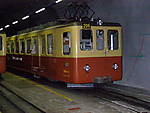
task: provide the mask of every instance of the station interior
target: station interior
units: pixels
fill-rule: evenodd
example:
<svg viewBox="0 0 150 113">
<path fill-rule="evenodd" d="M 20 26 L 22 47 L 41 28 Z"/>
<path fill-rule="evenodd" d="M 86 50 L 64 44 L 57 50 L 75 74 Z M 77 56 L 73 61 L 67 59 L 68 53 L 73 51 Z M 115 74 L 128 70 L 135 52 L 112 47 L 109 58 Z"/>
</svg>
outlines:
<svg viewBox="0 0 150 113">
<path fill-rule="evenodd" d="M 58 19 L 63 19 L 66 10 L 69 4 L 88 5 L 94 12 L 93 18 L 99 17 L 102 22 L 111 22 L 120 23 L 122 30 L 122 80 L 112 82 L 116 85 L 110 87 L 118 92 L 124 93 L 134 96 L 145 102 L 150 105 L 150 45 L 150 13 L 149 15 L 150 7 L 150 1 L 146 0 L 63 0 L 57 4 L 54 0 L 0 0 L 0 26 L 1 30 L 0 33 L 5 33 L 7 37 L 18 34 L 17 32 L 25 29 L 44 24 L 48 22 L 54 21 Z M 5 84 L 6 81 L 10 83 L 5 85 L 12 88 L 14 92 L 15 91 L 21 95 L 33 105 L 37 108 L 44 110 L 42 111 L 30 111 L 29 107 L 26 108 L 26 106 L 24 103 L 22 109 L 29 110 L 25 113 L 38 113 L 42 112 L 49 113 L 125 113 L 130 112 L 126 109 L 130 109 L 132 113 L 138 113 L 140 110 L 146 113 L 150 112 L 150 110 L 147 106 L 147 108 L 128 106 L 128 104 L 122 103 L 121 104 L 117 101 L 112 99 L 111 102 L 115 102 L 118 106 L 112 105 L 113 103 L 109 104 L 104 100 L 100 100 L 105 97 L 102 97 L 99 101 L 96 97 L 100 97 L 104 92 L 101 92 L 100 96 L 90 92 L 96 92 L 98 89 L 90 89 L 84 90 L 83 88 L 71 89 L 59 87 L 63 84 L 58 82 L 58 86 L 55 85 L 53 86 L 45 79 L 37 83 L 36 80 L 28 79 L 22 72 L 18 77 L 18 72 L 13 71 L 14 73 L 7 71 L 2 75 L 6 80 L 1 83 Z M 47 8 L 41 12 L 37 14 L 34 12 L 42 8 Z M 8 110 L 7 113 L 16 113 L 20 113 L 18 111 Z M 31 15 L 28 19 L 24 20 L 21 19 L 27 15 Z M 0 106 L 0 113 L 5 113 L 1 108 L 1 103 Z M 17 21 L 18 19 L 18 23 L 13 25 L 12 22 Z M 0 101 L 4 101 L 3 100 L 0 95 Z M 5 28 L 6 25 L 11 25 L 7 28 Z M 96 95 L 95 98 L 93 99 L 92 95 Z M 15 85 L 13 87 L 9 84 Z M 15 103 L 18 105 L 19 101 Z M 46 83 L 42 82 L 45 80 Z M 6 93 L 8 91 L 3 91 Z M 10 96 L 8 92 L 8 97 Z M 131 109 L 129 108 L 134 107 Z M 145 106 L 145 104 L 142 105 Z"/>
</svg>

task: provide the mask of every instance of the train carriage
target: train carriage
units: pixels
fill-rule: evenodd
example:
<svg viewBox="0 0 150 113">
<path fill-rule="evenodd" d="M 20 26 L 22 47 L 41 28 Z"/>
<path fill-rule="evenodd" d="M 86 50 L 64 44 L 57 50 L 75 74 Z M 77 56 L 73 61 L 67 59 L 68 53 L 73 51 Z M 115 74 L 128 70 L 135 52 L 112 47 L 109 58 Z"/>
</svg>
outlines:
<svg viewBox="0 0 150 113">
<path fill-rule="evenodd" d="M 4 34 L 0 34 L 0 77 L 1 75 L 1 74 L 5 72 L 6 68 L 6 48 L 5 50 L 6 46 L 6 35 Z"/>
<path fill-rule="evenodd" d="M 110 82 L 114 81 L 121 80 L 122 76 L 122 56 L 121 33 L 121 27 L 119 24 L 111 23 L 106 23 L 100 24 L 93 22 L 67 22 L 64 24 L 59 24 L 50 26 L 46 28 L 42 28 L 10 37 L 7 42 L 8 46 L 8 67 L 28 72 L 42 76 L 61 81 L 74 84 L 97 83 L 101 83 Z"/>
</svg>

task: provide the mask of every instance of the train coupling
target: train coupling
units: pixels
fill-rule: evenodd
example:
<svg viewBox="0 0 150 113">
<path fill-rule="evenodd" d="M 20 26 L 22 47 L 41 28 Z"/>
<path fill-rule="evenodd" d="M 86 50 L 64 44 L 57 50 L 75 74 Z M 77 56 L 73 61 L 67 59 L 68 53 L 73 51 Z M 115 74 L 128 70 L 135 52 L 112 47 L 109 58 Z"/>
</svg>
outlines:
<svg viewBox="0 0 150 113">
<path fill-rule="evenodd" d="M 93 81 L 95 83 L 108 83 L 112 82 L 112 77 L 110 76 L 105 76 L 101 77 L 95 77 Z"/>
</svg>

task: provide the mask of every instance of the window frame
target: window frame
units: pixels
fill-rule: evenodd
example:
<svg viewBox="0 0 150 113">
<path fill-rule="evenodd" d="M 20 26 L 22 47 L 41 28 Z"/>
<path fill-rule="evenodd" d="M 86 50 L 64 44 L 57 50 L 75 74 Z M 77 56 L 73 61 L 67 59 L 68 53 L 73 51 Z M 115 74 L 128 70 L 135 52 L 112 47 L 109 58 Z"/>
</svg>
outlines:
<svg viewBox="0 0 150 113">
<path fill-rule="evenodd" d="M 25 43 L 26 47 L 25 45 L 26 49 L 25 47 L 25 53 L 27 54 L 31 54 L 32 50 L 32 41 L 31 37 L 29 37 L 25 39 Z M 29 53 L 28 51 L 28 42 L 30 39 L 30 49 L 29 47 L 30 51 Z"/>
<path fill-rule="evenodd" d="M 45 34 L 43 35 L 38 36 L 40 37 L 41 48 L 40 47 L 41 55 L 46 55 L 46 37 L 45 37 Z M 43 38 L 45 42 L 44 42 L 44 46 L 43 46 Z M 43 49 L 44 49 L 44 53 L 43 53 Z M 43 48 L 44 47 L 44 48 Z"/>
<path fill-rule="evenodd" d="M 54 37 L 53 33 L 48 34 L 46 36 L 47 46 L 46 50 L 47 48 L 47 53 L 48 55 L 52 55 L 53 54 L 54 44 Z M 51 45 L 49 42 L 49 36 L 53 36 L 50 38 L 52 38 Z M 51 46 L 51 52 L 49 52 L 50 50 L 49 51 L 50 48 Z"/>
<path fill-rule="evenodd" d="M 19 52 L 20 54 L 24 54 L 25 52 L 25 39 L 23 38 L 24 39 L 19 39 Z M 21 45 L 23 45 L 22 42 L 24 43 L 24 46 Z M 22 51 L 23 49 L 24 47 L 24 51 Z"/>
<path fill-rule="evenodd" d="M 62 49 L 63 55 L 70 55 L 71 53 L 71 32 L 69 31 L 65 31 L 67 32 L 63 32 L 62 35 Z M 68 50 L 70 51 L 66 52 L 63 50 L 65 50 L 64 45 L 64 40 L 65 38 L 64 33 L 69 33 L 69 37 L 69 38 L 68 37 L 68 36 L 67 36 L 66 40 L 68 38 L 69 39 L 68 49 L 69 48 Z"/>
<path fill-rule="evenodd" d="M 92 51 L 94 48 L 94 44 L 93 46 L 94 43 L 94 39 L 93 41 L 94 37 L 93 33 L 94 33 L 92 29 L 80 29 L 80 49 L 82 51 Z M 88 31 L 88 30 L 91 31 L 91 38 L 87 39 L 83 39 L 82 37 L 84 36 L 82 35 L 83 33 L 82 34 L 83 30 Z M 84 47 L 85 48 L 81 48 L 83 45 L 81 47 L 81 43 L 85 43 L 84 44 L 84 46 L 89 45 L 86 43 L 90 40 L 91 47 L 89 48 L 91 49 L 87 49 Z"/>
<path fill-rule="evenodd" d="M 10 53 L 13 54 L 15 52 L 15 43 L 14 43 L 14 40 L 12 40 L 10 41 L 10 47 L 11 49 L 10 49 Z M 14 45 L 12 46 L 12 44 Z M 14 48 L 12 49 L 12 47 Z M 13 50 L 13 51 L 12 51 Z"/>
<path fill-rule="evenodd" d="M 96 32 L 96 49 L 97 51 L 101 51 L 105 49 L 105 33 L 104 29 L 97 29 Z M 103 42 L 102 43 L 103 45 L 100 50 L 99 48 L 98 50 L 97 38 L 98 40 L 97 35 L 97 31 L 102 31 L 103 33 L 103 40 L 102 38 Z M 99 40 L 101 40 L 100 38 Z"/>
<path fill-rule="evenodd" d="M 5 44 L 7 44 L 6 49 L 7 47 L 6 51 L 9 55 L 11 52 L 10 41 L 6 41 L 8 42 Z"/>
<path fill-rule="evenodd" d="M 40 54 L 39 45 L 39 41 L 38 36 L 32 36 L 32 49 L 31 54 L 34 55 L 39 55 Z M 38 42 L 36 44 L 39 46 L 35 47 L 34 48 L 35 43 L 33 42 L 36 40 Z M 36 52 L 35 50 L 36 48 Z"/>
<path fill-rule="evenodd" d="M 109 29 L 107 30 L 107 47 L 109 51 L 115 51 L 115 50 L 119 50 L 119 31 L 115 29 Z M 116 33 L 117 33 L 117 42 L 115 42 L 116 41 L 114 38 L 114 37 L 111 38 L 109 35 L 113 33 L 109 33 L 109 32 L 117 32 L 113 34 L 113 35 L 115 34 L 116 35 Z M 114 43 L 117 43 L 117 45 L 115 49 Z M 109 37 L 110 37 L 110 40 Z M 115 36 L 116 37 L 116 36 Z M 113 39 L 112 38 L 113 38 Z M 113 41 L 113 42 L 112 42 Z M 113 47 L 112 46 L 113 46 Z"/>
<path fill-rule="evenodd" d="M 4 37 L 0 36 L 0 51 L 4 50 L 3 49 L 3 38 Z"/>
<path fill-rule="evenodd" d="M 14 44 L 15 48 L 15 53 L 17 53 L 17 55 L 20 51 L 19 41 L 20 40 L 16 39 L 14 41 L 15 46 Z M 17 46 L 16 47 L 16 45 L 17 45 Z"/>
</svg>

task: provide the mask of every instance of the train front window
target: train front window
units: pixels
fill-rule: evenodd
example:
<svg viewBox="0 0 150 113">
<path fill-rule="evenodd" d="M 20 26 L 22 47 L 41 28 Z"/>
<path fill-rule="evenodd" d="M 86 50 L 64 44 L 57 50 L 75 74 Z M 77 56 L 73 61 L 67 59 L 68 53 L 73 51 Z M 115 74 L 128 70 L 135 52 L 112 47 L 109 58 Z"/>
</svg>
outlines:
<svg viewBox="0 0 150 113">
<path fill-rule="evenodd" d="M 21 39 L 20 42 L 20 53 L 25 53 L 25 44 L 24 39 Z"/>
<path fill-rule="evenodd" d="M 48 49 L 47 47 L 48 51 L 48 54 L 52 54 L 53 52 L 53 36 L 54 35 L 50 34 L 48 35 L 47 36 L 47 41 Z"/>
<path fill-rule="evenodd" d="M 63 35 L 63 54 L 65 55 L 69 55 L 70 53 L 71 46 L 70 41 L 70 32 L 64 32 Z"/>
<path fill-rule="evenodd" d="M 118 35 L 118 31 L 116 30 L 108 30 L 108 35 L 107 33 L 108 37 L 108 49 L 111 50 L 118 50 L 119 46 Z"/>
<path fill-rule="evenodd" d="M 84 51 L 91 50 L 93 47 L 93 43 L 92 30 L 81 30 L 80 33 L 80 49 Z"/>
<path fill-rule="evenodd" d="M 96 30 L 96 49 L 99 50 L 103 50 L 104 48 L 104 31 L 102 30 Z"/>
<path fill-rule="evenodd" d="M 2 50 L 2 37 L 0 35 L 0 50 Z"/>
</svg>

